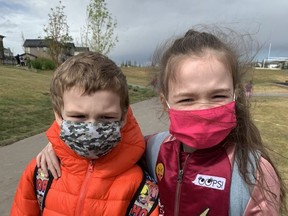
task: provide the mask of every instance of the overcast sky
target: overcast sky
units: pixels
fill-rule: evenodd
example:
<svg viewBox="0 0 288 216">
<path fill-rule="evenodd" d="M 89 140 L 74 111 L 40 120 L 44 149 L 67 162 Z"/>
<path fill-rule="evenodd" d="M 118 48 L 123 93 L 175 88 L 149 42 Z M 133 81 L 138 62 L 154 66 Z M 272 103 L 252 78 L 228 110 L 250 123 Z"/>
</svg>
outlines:
<svg viewBox="0 0 288 216">
<path fill-rule="evenodd" d="M 108 9 L 114 18 L 116 18 L 118 25 L 115 31 L 118 36 L 119 41 L 109 55 L 114 60 L 119 63 L 126 60 L 136 61 L 142 63 L 149 62 L 156 46 L 171 36 L 183 33 L 189 28 L 198 24 L 213 24 L 229 26 L 237 31 L 247 31 L 253 33 L 258 32 L 255 36 L 263 48 L 258 56 L 259 60 L 267 57 L 270 43 L 271 47 L 270 57 L 288 56 L 288 0 L 279 0 L 275 1 L 267 0 L 156 0 L 106 0 Z M 0 0 L 0 35 L 7 36 L 4 40 L 4 47 L 9 48 L 16 54 L 23 53 L 21 33 L 23 33 L 25 39 L 35 39 L 39 37 L 44 38 L 43 26 L 48 23 L 48 14 L 51 7 L 54 8 L 59 4 L 59 0 Z M 64 11 L 67 16 L 68 22 L 70 29 L 70 35 L 74 38 L 74 42 L 80 41 L 80 29 L 85 23 L 86 10 L 89 0 L 62 0 L 62 4 L 66 6 Z"/>
</svg>

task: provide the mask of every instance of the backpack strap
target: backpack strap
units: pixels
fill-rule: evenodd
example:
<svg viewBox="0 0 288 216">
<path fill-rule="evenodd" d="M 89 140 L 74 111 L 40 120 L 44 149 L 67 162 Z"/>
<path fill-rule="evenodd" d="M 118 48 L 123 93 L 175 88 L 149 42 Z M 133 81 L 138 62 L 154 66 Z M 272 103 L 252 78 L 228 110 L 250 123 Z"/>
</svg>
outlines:
<svg viewBox="0 0 288 216">
<path fill-rule="evenodd" d="M 158 187 L 154 179 L 145 171 L 144 170 L 142 182 L 139 187 L 129 205 L 127 211 L 127 216 L 147 216 L 151 214 L 158 204 L 159 192 Z"/>
<path fill-rule="evenodd" d="M 240 216 L 244 215 L 244 212 L 249 201 L 251 196 L 250 197 L 249 187 L 241 176 L 237 162 L 234 159 L 233 166 L 231 183 L 230 194 L 230 202 L 229 215 L 232 216 Z M 255 170 L 256 164 L 256 160 L 260 158 L 255 159 L 251 153 L 249 155 L 250 161 L 251 159 L 252 164 L 248 164 L 249 178 L 253 184 L 254 182 L 255 184 L 255 179 L 253 175 L 253 173 Z"/>
<path fill-rule="evenodd" d="M 157 177 L 156 179 L 155 169 L 156 165 L 159 151 L 162 143 L 169 138 L 170 135 L 168 130 L 164 132 L 158 133 L 151 136 L 145 138 L 146 142 L 146 159 L 148 172 L 149 172 L 156 181 Z"/>
<path fill-rule="evenodd" d="M 45 200 L 48 192 L 50 188 L 51 184 L 53 180 L 53 177 L 50 171 L 48 171 L 48 177 L 45 177 L 43 172 L 37 169 L 39 168 L 36 165 L 34 172 L 34 179 L 33 177 L 34 184 L 35 194 L 38 201 L 39 207 L 42 213 L 45 207 Z"/>
</svg>

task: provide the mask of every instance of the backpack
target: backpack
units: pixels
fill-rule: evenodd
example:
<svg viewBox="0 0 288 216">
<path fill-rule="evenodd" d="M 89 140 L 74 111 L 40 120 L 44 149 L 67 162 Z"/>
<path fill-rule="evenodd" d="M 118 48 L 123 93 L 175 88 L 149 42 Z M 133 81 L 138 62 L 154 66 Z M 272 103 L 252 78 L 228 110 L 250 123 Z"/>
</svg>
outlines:
<svg viewBox="0 0 288 216">
<path fill-rule="evenodd" d="M 151 214 L 158 204 L 159 191 L 155 180 L 145 171 L 143 171 L 143 177 L 138 189 L 136 192 L 127 209 L 126 216 L 148 216 Z M 53 176 L 49 170 L 49 177 L 45 177 L 42 171 L 38 171 L 37 165 L 34 171 L 34 178 L 33 178 L 36 197 L 42 214 L 45 207 L 45 200 L 48 193 L 51 185 L 53 181 Z"/>
<path fill-rule="evenodd" d="M 249 188 L 243 179 L 240 175 L 238 165 L 234 160 L 233 165 L 230 193 L 234 195 L 230 197 L 230 202 L 229 215 L 235 216 L 239 216 L 243 215 L 247 205 L 250 198 Z M 156 178 L 155 169 L 160 148 L 161 144 L 167 141 L 171 136 L 169 131 L 163 132 L 148 136 L 145 137 L 146 143 L 146 154 L 147 170 L 155 180 Z M 249 156 L 253 164 L 247 168 L 251 171 L 249 177 L 252 183 L 256 183 L 252 173 L 253 168 L 257 164 L 254 158 L 251 153 Z"/>
</svg>

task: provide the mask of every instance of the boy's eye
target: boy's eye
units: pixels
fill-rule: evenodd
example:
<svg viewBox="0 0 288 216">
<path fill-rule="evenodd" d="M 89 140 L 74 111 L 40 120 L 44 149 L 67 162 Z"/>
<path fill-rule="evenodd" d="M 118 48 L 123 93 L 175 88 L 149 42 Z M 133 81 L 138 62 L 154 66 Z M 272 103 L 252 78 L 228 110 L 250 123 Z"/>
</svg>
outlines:
<svg viewBox="0 0 288 216">
<path fill-rule="evenodd" d="M 69 120 L 75 121 L 76 122 L 81 121 L 81 122 L 85 120 L 86 116 L 84 115 L 72 115 L 67 117 L 71 119 Z"/>
<path fill-rule="evenodd" d="M 69 116 L 72 118 L 82 119 L 86 117 L 83 115 L 75 115 L 73 116 Z"/>
<path fill-rule="evenodd" d="M 101 115 L 100 120 L 112 120 L 117 119 L 113 116 L 102 116 Z"/>
</svg>

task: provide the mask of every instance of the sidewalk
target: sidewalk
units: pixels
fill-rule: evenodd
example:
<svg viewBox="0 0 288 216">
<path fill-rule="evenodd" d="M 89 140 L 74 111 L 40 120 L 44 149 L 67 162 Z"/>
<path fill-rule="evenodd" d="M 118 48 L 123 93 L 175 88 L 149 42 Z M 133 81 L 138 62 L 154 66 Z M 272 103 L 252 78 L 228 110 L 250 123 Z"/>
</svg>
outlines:
<svg viewBox="0 0 288 216">
<path fill-rule="evenodd" d="M 23 171 L 30 160 L 37 155 L 43 147 L 47 144 L 47 140 L 43 132 L 42 133 L 25 139 L 10 145 L 2 147 L 0 147 L 0 162 L 1 166 L 0 171 L 0 216 L 8 216 L 10 211 L 12 201 L 13 201 L 15 191 L 20 177 Z M 144 135 L 146 135 L 161 131 L 168 130 L 168 117 L 163 116 L 160 120 L 157 118 L 161 116 L 161 108 L 158 97 L 152 99 L 137 103 L 132 105 L 133 112 L 136 117 Z"/>
</svg>

